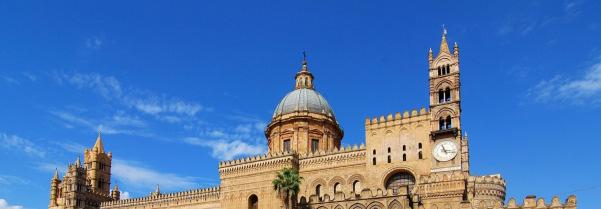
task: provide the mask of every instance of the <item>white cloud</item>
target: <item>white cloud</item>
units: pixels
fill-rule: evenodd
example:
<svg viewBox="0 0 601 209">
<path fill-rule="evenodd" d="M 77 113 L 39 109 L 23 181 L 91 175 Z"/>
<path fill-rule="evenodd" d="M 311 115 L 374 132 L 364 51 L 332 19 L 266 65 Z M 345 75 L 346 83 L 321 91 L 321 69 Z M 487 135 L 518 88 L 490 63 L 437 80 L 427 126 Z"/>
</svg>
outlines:
<svg viewBox="0 0 601 209">
<path fill-rule="evenodd" d="M 115 159 L 114 158 L 112 166 L 112 175 L 121 183 L 128 185 L 126 186 L 148 189 L 149 192 L 157 185 L 167 190 L 174 190 L 189 189 L 195 187 L 197 184 L 194 177 L 188 177 L 170 173 L 162 173 L 144 166 L 137 162 Z"/>
<path fill-rule="evenodd" d="M 550 102 L 557 102 L 571 104 L 582 105 L 587 104 L 595 106 L 601 105 L 601 59 L 586 70 L 583 76 L 575 78 L 568 78 L 561 76 L 556 76 L 552 79 L 539 82 L 538 84 L 530 89 L 528 95 L 532 97 L 535 101 L 547 103 Z"/>
<path fill-rule="evenodd" d="M 25 207 L 18 205 L 9 205 L 7 201 L 4 199 L 0 199 L 0 209 L 22 209 Z"/>
<path fill-rule="evenodd" d="M 46 153 L 45 151 L 44 151 L 36 145 L 31 141 L 27 139 L 22 138 L 16 135 L 9 135 L 5 133 L 0 133 L 0 147 L 2 147 L 6 149 L 13 149 L 21 151 L 27 154 L 28 155 L 38 157 L 44 157 Z"/>
<path fill-rule="evenodd" d="M 126 199 L 130 199 L 131 197 L 130 198 L 130 193 L 126 191 L 122 191 L 120 195 L 120 198 L 121 200 Z"/>
<path fill-rule="evenodd" d="M 207 147 L 212 148 L 212 157 L 221 160 L 230 160 L 236 157 L 254 155 L 266 152 L 264 146 L 257 144 L 251 144 L 244 142 L 240 140 L 230 140 L 232 141 L 224 140 L 204 140 L 199 138 L 193 137 L 188 137 L 183 139 L 185 143 L 198 146 Z"/>
</svg>

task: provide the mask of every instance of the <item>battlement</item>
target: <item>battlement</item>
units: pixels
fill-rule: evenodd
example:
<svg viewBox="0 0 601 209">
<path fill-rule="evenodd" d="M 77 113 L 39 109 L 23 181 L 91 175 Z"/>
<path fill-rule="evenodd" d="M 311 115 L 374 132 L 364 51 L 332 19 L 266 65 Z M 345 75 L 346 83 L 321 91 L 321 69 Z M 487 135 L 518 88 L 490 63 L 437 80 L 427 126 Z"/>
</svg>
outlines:
<svg viewBox="0 0 601 209">
<path fill-rule="evenodd" d="M 321 150 L 314 152 L 310 152 L 300 156 L 300 159 L 304 159 L 318 157 L 332 155 L 343 153 L 353 152 L 361 150 L 365 150 L 365 145 L 363 144 L 358 145 L 348 145 L 345 147 L 341 147 L 338 149 L 333 149 L 325 151 Z"/>
<path fill-rule="evenodd" d="M 405 110 L 401 116 L 401 112 L 396 112 L 393 117 L 392 113 L 388 114 L 385 118 L 385 116 L 374 117 L 372 120 L 367 116 L 365 123 L 366 128 L 372 128 L 385 127 L 389 126 L 402 124 L 410 122 L 417 120 L 423 119 L 423 117 L 429 115 L 429 110 L 423 107 L 419 111 L 416 109 L 409 111 Z"/>
<path fill-rule="evenodd" d="M 308 153 L 299 157 L 299 166 L 301 171 L 305 171 L 317 169 L 325 169 L 333 167 L 345 166 L 363 164 L 365 163 L 366 152 L 365 151 L 365 145 L 362 144 L 358 146 L 354 145 L 352 146 L 348 145 L 339 149 L 335 149 L 326 151 L 321 151 L 313 153 Z"/>
<path fill-rule="evenodd" d="M 220 188 L 218 187 L 212 187 L 208 188 L 195 189 L 186 191 L 153 195 L 149 196 L 136 198 L 126 199 L 115 201 L 101 202 L 101 208 L 123 208 L 140 206 L 141 205 L 143 209 L 145 206 L 150 206 L 154 204 L 159 204 L 163 206 L 167 206 L 182 205 L 188 203 L 192 204 L 196 204 L 206 202 L 219 202 Z"/>
<path fill-rule="evenodd" d="M 544 198 L 539 198 L 537 199 L 535 195 L 530 195 L 525 198 L 522 205 L 518 205 L 515 198 L 511 198 L 505 208 L 508 209 L 565 209 L 576 209 L 576 195 L 571 195 L 566 199 L 564 203 L 561 203 L 558 196 L 554 196 L 550 204 L 546 204 Z"/>
<path fill-rule="evenodd" d="M 344 201 L 363 200 L 370 200 L 382 198 L 405 196 L 409 194 L 394 194 L 392 190 L 373 189 L 365 188 L 358 194 L 353 193 L 355 192 L 350 192 L 350 195 L 348 197 L 342 192 L 337 192 L 333 197 L 328 194 L 324 194 L 321 198 L 316 195 L 309 196 L 309 201 L 306 203 L 313 204 L 322 204 L 338 202 Z"/>
<path fill-rule="evenodd" d="M 228 177 L 226 176 L 250 173 L 256 173 L 264 171 L 272 170 L 282 166 L 289 167 L 293 163 L 297 162 L 298 160 L 296 153 L 292 152 L 281 152 L 277 153 L 270 153 L 228 161 L 221 162 L 219 165 L 219 171 L 221 178 Z"/>
</svg>

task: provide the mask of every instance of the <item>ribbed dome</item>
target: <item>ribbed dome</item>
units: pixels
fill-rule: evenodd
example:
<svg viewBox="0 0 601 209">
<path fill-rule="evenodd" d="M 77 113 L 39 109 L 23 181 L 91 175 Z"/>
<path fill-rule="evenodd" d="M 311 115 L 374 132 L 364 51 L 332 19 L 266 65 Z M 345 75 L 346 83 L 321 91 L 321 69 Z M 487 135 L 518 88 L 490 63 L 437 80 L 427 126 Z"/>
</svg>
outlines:
<svg viewBox="0 0 601 209">
<path fill-rule="evenodd" d="M 322 96 L 316 91 L 312 89 L 305 88 L 301 88 L 293 91 L 287 94 L 281 101 L 276 108 L 273 117 L 275 117 L 289 113 L 297 112 L 306 111 L 313 113 L 323 114 L 331 117 L 335 119 L 333 111 L 324 97 Z"/>
</svg>

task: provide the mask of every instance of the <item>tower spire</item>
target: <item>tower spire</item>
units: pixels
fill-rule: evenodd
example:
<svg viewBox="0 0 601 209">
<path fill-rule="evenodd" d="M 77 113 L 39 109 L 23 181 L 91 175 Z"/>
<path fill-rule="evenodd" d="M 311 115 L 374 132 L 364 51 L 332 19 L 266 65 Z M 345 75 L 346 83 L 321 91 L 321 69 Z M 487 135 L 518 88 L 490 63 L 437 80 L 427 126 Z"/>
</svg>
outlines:
<svg viewBox="0 0 601 209">
<path fill-rule="evenodd" d="M 98 134 L 95 144 L 93 148 L 93 150 L 99 153 L 104 153 L 104 149 L 101 136 L 101 131 L 99 127 L 98 132 Z"/>
<path fill-rule="evenodd" d="M 450 54 L 450 52 L 446 38 L 447 32 L 447 30 L 443 24 L 443 29 L 442 38 L 438 55 L 445 53 Z"/>
<path fill-rule="evenodd" d="M 58 180 L 59 179 L 58 175 L 59 177 L 58 170 L 59 169 L 55 168 L 54 177 L 53 175 L 53 180 Z"/>
</svg>

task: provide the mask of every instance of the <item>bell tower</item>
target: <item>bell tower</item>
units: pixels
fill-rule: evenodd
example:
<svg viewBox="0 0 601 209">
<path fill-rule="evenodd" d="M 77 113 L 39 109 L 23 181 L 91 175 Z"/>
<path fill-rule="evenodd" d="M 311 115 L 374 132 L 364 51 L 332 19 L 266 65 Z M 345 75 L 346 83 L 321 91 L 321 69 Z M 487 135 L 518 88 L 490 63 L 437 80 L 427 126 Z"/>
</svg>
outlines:
<svg viewBox="0 0 601 209">
<path fill-rule="evenodd" d="M 112 153 L 105 153 L 104 147 L 102 141 L 100 129 L 94 146 L 92 149 L 86 149 L 84 153 L 84 161 L 88 180 L 90 183 L 92 191 L 97 192 L 106 196 L 110 196 L 110 181 L 111 169 Z"/>
<path fill-rule="evenodd" d="M 453 51 L 451 52 L 447 43 L 447 31 L 443 28 L 442 38 L 438 54 L 434 58 L 432 49 L 430 49 L 428 54 L 429 72 L 430 119 L 431 127 L 430 140 L 434 145 L 432 151 L 432 172 L 450 171 L 461 170 L 465 172 L 469 172 L 467 148 L 467 138 L 462 138 L 461 123 L 461 108 L 459 50 L 458 43 L 454 43 Z"/>
</svg>

